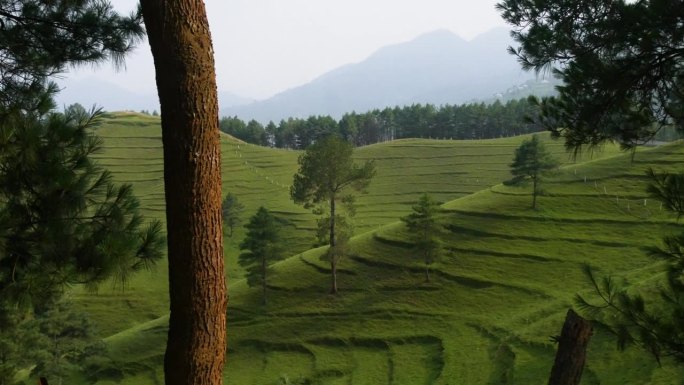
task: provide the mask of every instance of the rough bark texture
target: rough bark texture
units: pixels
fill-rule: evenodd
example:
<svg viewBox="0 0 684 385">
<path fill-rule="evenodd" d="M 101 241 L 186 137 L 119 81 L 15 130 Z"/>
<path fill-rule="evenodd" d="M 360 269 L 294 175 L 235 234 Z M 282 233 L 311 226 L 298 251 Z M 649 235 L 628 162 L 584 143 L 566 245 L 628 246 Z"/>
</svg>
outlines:
<svg viewBox="0 0 684 385">
<path fill-rule="evenodd" d="M 156 79 L 161 108 L 168 246 L 170 302 L 170 316 L 167 349 L 164 363 L 166 384 L 221 384 L 226 344 L 226 286 L 224 272 L 221 209 L 221 185 L 217 95 L 212 44 L 204 4 L 201 0 L 141 0 L 143 13 L 156 70 Z"/>
<path fill-rule="evenodd" d="M 567 313 L 566 319 L 564 323 L 559 341 L 558 349 L 549 380 L 549 385 L 577 385 L 580 383 L 582 374 L 586 359 L 586 351 L 588 344 L 593 332 L 590 322 L 582 318 L 571 309 Z"/>
</svg>

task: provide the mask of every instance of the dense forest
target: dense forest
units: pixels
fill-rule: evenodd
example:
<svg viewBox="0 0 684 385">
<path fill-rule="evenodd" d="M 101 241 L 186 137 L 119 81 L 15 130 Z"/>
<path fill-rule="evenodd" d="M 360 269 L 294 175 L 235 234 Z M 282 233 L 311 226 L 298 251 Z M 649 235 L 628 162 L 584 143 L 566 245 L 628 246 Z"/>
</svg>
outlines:
<svg viewBox="0 0 684 385">
<path fill-rule="evenodd" d="M 513 136 L 542 131 L 542 127 L 535 123 L 527 121 L 526 116 L 535 116 L 537 107 L 524 98 L 503 103 L 497 101 L 491 104 L 479 103 L 473 104 L 436 106 L 431 104 L 414 104 L 410 106 L 377 109 L 363 113 L 350 112 L 346 114 L 338 121 L 329 116 L 312 116 L 306 119 L 290 118 L 277 124 L 270 122 L 265 126 L 255 120 L 246 123 L 237 117 L 223 117 L 220 121 L 220 130 L 249 143 L 279 148 L 304 149 L 321 137 L 335 132 L 356 146 L 360 146 L 402 138 L 484 139 Z"/>
</svg>

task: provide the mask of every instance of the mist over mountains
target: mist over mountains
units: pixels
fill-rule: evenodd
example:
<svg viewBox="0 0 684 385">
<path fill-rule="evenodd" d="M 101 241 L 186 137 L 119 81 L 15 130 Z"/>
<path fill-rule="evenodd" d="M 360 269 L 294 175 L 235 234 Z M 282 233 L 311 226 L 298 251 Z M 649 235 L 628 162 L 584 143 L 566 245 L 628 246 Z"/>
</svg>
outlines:
<svg viewBox="0 0 684 385">
<path fill-rule="evenodd" d="M 467 41 L 447 30 L 440 30 L 422 35 L 411 41 L 382 48 L 360 63 L 346 65 L 325 74 L 309 83 L 280 93 L 269 99 L 235 107 L 222 106 L 221 115 L 236 116 L 244 120 L 255 119 L 263 123 L 271 120 L 276 122 L 287 117 L 306 117 L 312 115 L 329 115 L 338 118 L 346 112 L 356 111 L 361 112 L 383 107 L 418 103 L 447 104 L 459 104 L 476 100 L 490 100 L 498 94 L 517 84 L 522 84 L 534 78 L 534 74 L 522 71 L 514 56 L 508 54 L 507 49 L 513 42 L 506 28 L 497 28 Z"/>
<path fill-rule="evenodd" d="M 78 103 L 89 109 L 93 106 L 100 107 L 108 111 L 138 111 L 145 110 L 149 112 L 160 111 L 160 107 L 156 91 L 145 93 L 131 91 L 116 84 L 91 77 L 77 80 L 71 80 L 65 85 L 60 85 L 61 91 L 57 94 L 55 99 L 58 110 L 74 103 Z M 218 97 L 220 106 L 234 106 L 252 103 L 254 99 L 248 99 L 232 93 L 219 90 Z"/>
<path fill-rule="evenodd" d="M 383 47 L 361 62 L 342 66 L 322 75 L 309 83 L 286 90 L 268 99 L 257 101 L 219 90 L 220 116 L 236 116 L 246 121 L 254 119 L 263 123 L 294 117 L 304 118 L 313 115 L 330 115 L 337 119 L 349 111 L 363 112 L 378 108 L 409 105 L 417 103 L 448 104 L 459 104 L 478 101 L 492 102 L 497 99 L 504 101 L 513 98 L 524 97 L 531 93 L 545 95 L 553 92 L 553 81 L 535 80 L 534 74 L 522 70 L 514 57 L 507 52 L 507 47 L 514 44 L 506 28 L 496 28 L 467 41 L 446 30 L 438 30 L 420 36 L 409 42 Z M 136 93 L 111 82 L 92 78 L 69 81 L 56 98 L 58 108 L 77 102 L 88 108 L 95 104 L 109 111 L 130 110 L 159 111 L 159 105 L 156 92 Z"/>
</svg>

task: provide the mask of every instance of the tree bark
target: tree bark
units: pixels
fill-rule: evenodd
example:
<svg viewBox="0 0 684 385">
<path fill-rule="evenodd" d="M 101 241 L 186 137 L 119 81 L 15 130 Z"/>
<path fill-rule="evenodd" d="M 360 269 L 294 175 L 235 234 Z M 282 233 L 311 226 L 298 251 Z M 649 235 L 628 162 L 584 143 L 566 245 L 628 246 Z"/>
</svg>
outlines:
<svg viewBox="0 0 684 385">
<path fill-rule="evenodd" d="M 571 309 L 569 309 L 562 329 L 557 353 L 548 384 L 551 385 L 579 385 L 586 359 L 586 349 L 593 332 L 590 322 L 582 318 Z"/>
<path fill-rule="evenodd" d="M 165 384 L 222 384 L 226 344 L 226 286 L 224 270 L 221 210 L 221 174 L 217 95 L 212 44 L 204 4 L 201 0 L 141 0 L 142 10 L 155 65 L 157 86 L 161 109 L 167 227 L 170 304 L 170 315 L 167 347 L 164 362 Z"/>
</svg>

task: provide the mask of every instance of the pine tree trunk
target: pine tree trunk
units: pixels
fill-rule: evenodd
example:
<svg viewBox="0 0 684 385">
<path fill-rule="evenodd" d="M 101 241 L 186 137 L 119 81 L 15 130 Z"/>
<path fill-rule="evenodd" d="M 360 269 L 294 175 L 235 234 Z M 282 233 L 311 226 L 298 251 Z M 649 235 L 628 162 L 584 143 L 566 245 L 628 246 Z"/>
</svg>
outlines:
<svg viewBox="0 0 684 385">
<path fill-rule="evenodd" d="M 142 10 L 155 65 L 157 86 L 161 109 L 167 227 L 170 304 L 170 315 L 167 347 L 164 362 L 165 384 L 196 385 L 222 384 L 226 344 L 226 285 L 224 271 L 221 211 L 221 174 L 217 95 L 212 44 L 204 4 L 202 0 L 141 0 Z"/>
<path fill-rule="evenodd" d="M 336 207 L 335 202 L 335 195 L 331 199 L 331 204 L 330 209 L 331 213 L 330 220 L 330 243 L 329 247 L 331 266 L 331 294 L 336 295 L 338 292 L 336 275 L 337 271 L 337 259 L 335 247 L 336 246 L 335 229 L 335 211 Z"/>
<path fill-rule="evenodd" d="M 557 353 L 548 384 L 551 385 L 577 385 L 580 383 L 583 370 L 586 359 L 586 351 L 588 344 L 593 332 L 591 324 L 586 320 L 582 318 L 571 309 L 569 309 L 560 336 Z"/>
</svg>

